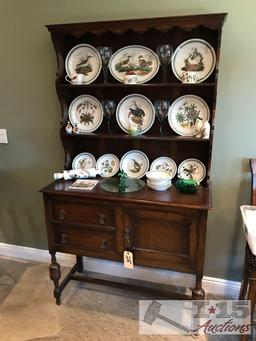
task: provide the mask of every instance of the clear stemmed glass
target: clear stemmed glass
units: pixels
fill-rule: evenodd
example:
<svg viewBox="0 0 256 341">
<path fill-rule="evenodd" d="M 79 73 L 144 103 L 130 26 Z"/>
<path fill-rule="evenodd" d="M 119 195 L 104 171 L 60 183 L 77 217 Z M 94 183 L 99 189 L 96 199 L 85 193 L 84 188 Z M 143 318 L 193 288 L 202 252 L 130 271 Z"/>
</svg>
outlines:
<svg viewBox="0 0 256 341">
<path fill-rule="evenodd" d="M 112 132 L 111 127 L 111 120 L 115 112 L 116 105 L 114 100 L 104 100 L 101 102 L 102 104 L 104 115 L 107 121 L 108 128 L 108 132 L 110 133 Z"/>
<path fill-rule="evenodd" d="M 163 82 L 166 82 L 167 78 L 167 73 L 168 65 L 170 64 L 172 56 L 173 50 L 172 46 L 168 44 L 164 45 L 159 45 L 156 50 L 158 57 L 162 67 L 163 75 Z"/>
<path fill-rule="evenodd" d="M 109 62 L 112 55 L 112 49 L 111 47 L 103 46 L 99 46 L 101 47 L 97 47 L 97 49 L 101 57 L 102 61 L 103 75 L 104 83 L 108 82 L 107 81 L 108 71 Z"/>
<path fill-rule="evenodd" d="M 154 102 L 154 106 L 157 118 L 158 118 L 160 125 L 160 134 L 163 135 L 164 135 L 163 130 L 163 123 L 164 121 L 167 116 L 170 105 L 170 101 L 166 100 L 155 100 Z"/>
</svg>

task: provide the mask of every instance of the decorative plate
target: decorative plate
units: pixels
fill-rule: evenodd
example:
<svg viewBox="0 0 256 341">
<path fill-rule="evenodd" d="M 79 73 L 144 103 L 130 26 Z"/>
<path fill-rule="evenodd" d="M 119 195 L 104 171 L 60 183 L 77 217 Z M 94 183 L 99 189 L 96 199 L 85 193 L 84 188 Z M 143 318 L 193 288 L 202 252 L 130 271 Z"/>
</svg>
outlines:
<svg viewBox="0 0 256 341">
<path fill-rule="evenodd" d="M 96 168 L 104 171 L 104 175 L 101 176 L 103 177 L 111 177 L 115 175 L 118 172 L 119 168 L 119 160 L 115 155 L 111 154 L 104 154 L 98 159 L 96 164 Z"/>
<path fill-rule="evenodd" d="M 194 136 L 195 132 L 195 124 L 198 118 L 204 122 L 210 118 L 210 111 L 208 106 L 206 102 L 201 98 L 197 96 L 193 95 L 185 95 L 176 99 L 172 104 L 169 109 L 168 114 L 168 121 L 171 128 L 178 134 L 184 136 Z"/>
<path fill-rule="evenodd" d="M 129 178 L 138 179 L 144 176 L 148 170 L 149 166 L 149 162 L 148 158 L 145 153 L 142 152 L 138 150 L 132 150 L 123 155 L 120 162 L 120 169 L 124 171 L 128 176 Z"/>
<path fill-rule="evenodd" d="M 137 45 L 131 45 L 122 48 L 115 52 L 111 57 L 109 65 L 109 69 L 113 77 L 120 82 L 124 82 L 125 73 L 129 73 L 137 75 L 137 83 L 141 84 L 147 82 L 155 76 L 158 71 L 159 67 L 159 60 L 155 52 L 148 48 L 143 46 Z"/>
<path fill-rule="evenodd" d="M 183 179 L 192 179 L 198 181 L 196 182 L 201 182 L 204 178 L 206 175 L 206 169 L 204 165 L 200 160 L 194 159 L 190 158 L 192 159 L 187 159 L 185 160 L 179 165 L 178 170 L 178 176 Z"/>
<path fill-rule="evenodd" d="M 184 42 L 177 47 L 173 55 L 172 60 L 172 69 L 175 76 L 180 80 L 182 80 L 182 75 L 184 71 L 193 71 L 197 73 L 197 82 L 202 82 L 210 76 L 213 71 L 215 67 L 216 61 L 216 57 L 215 52 L 213 48 L 207 41 L 200 39 L 191 39 Z"/>
<path fill-rule="evenodd" d="M 155 171 L 163 171 L 168 172 L 171 176 L 171 180 L 176 174 L 177 170 L 177 166 L 175 162 L 171 158 L 167 157 L 159 157 L 153 161 L 150 167 L 150 170 Z"/>
<path fill-rule="evenodd" d="M 65 61 L 65 68 L 68 75 L 71 79 L 78 75 L 78 74 L 82 74 L 86 76 L 85 84 L 92 83 L 98 76 L 101 70 L 102 64 L 101 58 L 96 48 L 88 44 L 79 44 L 71 49 L 68 54 Z"/>
<path fill-rule="evenodd" d="M 96 162 L 95 158 L 92 154 L 87 152 L 85 152 L 78 154 L 73 160 L 72 165 L 72 169 L 76 170 L 77 169 L 84 169 L 95 168 L 96 166 Z"/>
<path fill-rule="evenodd" d="M 68 113 L 70 122 L 73 126 L 77 125 L 79 132 L 86 133 L 93 132 L 99 127 L 102 122 L 103 118 L 103 110 L 102 106 L 98 100 L 94 97 L 89 95 L 81 95 L 74 99 L 70 105 Z"/>
<path fill-rule="evenodd" d="M 116 110 L 116 117 L 118 124 L 123 131 L 129 133 L 133 127 L 137 128 L 139 132 L 138 134 L 142 134 L 149 130 L 153 124 L 155 119 L 155 110 L 153 105 L 151 101 L 146 97 L 142 95 L 138 94 L 132 94 L 123 98 L 119 103 Z"/>
</svg>

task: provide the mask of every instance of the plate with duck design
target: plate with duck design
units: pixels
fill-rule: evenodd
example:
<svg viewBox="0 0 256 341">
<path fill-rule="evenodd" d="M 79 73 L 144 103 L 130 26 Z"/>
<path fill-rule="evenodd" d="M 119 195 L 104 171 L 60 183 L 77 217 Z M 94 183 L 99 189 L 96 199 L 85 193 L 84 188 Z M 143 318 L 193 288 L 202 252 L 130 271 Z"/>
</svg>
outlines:
<svg viewBox="0 0 256 341">
<path fill-rule="evenodd" d="M 178 79 L 182 81 L 182 77 L 184 72 L 196 72 L 196 82 L 202 82 L 208 78 L 214 70 L 216 63 L 216 56 L 215 52 L 213 48 L 207 41 L 200 39 L 191 39 L 186 41 L 185 41 L 178 46 L 174 52 L 172 59 L 172 69 L 174 74 Z"/>
<path fill-rule="evenodd" d="M 69 52 L 66 58 L 65 63 L 65 68 L 68 76 L 71 79 L 75 78 L 77 75 L 81 74 L 85 76 L 84 84 L 88 84 L 93 82 L 99 75 L 100 71 L 101 73 L 102 61 L 100 55 L 96 48 L 91 45 L 87 44 L 80 44 L 73 47 Z"/>
<path fill-rule="evenodd" d="M 200 182 L 203 180 L 206 175 L 206 170 L 205 166 L 200 160 L 191 158 L 185 160 L 179 165 L 178 170 L 178 176 L 182 179 L 192 179 L 198 181 L 196 182 Z"/>
<path fill-rule="evenodd" d="M 120 162 L 120 169 L 124 171 L 128 176 L 129 178 L 136 179 L 142 178 L 147 172 L 149 168 L 149 160 L 146 154 L 141 151 L 137 150 L 131 150 L 124 154 Z"/>
<path fill-rule="evenodd" d="M 137 80 L 136 83 L 140 84 L 144 83 L 148 81 L 154 77 L 158 71 L 160 63 L 158 57 L 155 52 L 147 47 L 142 46 L 138 45 L 131 45 L 122 48 L 116 51 L 112 56 L 109 63 L 109 68 L 110 72 L 114 78 L 120 82 L 124 83 L 125 75 L 128 74 L 132 74 L 137 76 Z"/>
<path fill-rule="evenodd" d="M 132 134 L 132 129 L 134 129 L 138 132 L 137 135 L 143 134 L 150 129 L 154 122 L 155 118 L 155 110 L 153 105 L 151 101 L 146 97 L 142 95 L 138 94 L 130 94 L 122 99 L 119 103 L 116 110 L 116 116 L 117 122 L 120 127 L 123 131 L 127 133 Z"/>
</svg>

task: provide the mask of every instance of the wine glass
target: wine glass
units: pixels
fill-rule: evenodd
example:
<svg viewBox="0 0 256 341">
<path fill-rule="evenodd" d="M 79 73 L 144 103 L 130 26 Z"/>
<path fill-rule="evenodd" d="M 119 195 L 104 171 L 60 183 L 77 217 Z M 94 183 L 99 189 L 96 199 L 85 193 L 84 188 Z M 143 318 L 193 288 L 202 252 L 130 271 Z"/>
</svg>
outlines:
<svg viewBox="0 0 256 341">
<path fill-rule="evenodd" d="M 163 123 L 164 121 L 167 116 L 170 105 L 170 101 L 166 100 L 155 100 L 154 102 L 154 106 L 157 118 L 158 118 L 160 125 L 160 134 L 163 135 L 164 135 L 163 130 Z"/>
<path fill-rule="evenodd" d="M 158 45 L 156 51 L 160 62 L 162 67 L 163 75 L 163 82 L 166 82 L 166 80 L 168 65 L 170 64 L 172 56 L 173 50 L 172 46 L 168 44 L 164 44 L 166 45 Z"/>
<path fill-rule="evenodd" d="M 101 47 L 97 47 L 97 49 L 101 57 L 102 61 L 103 75 L 104 83 L 108 82 L 107 81 L 108 71 L 109 62 L 112 55 L 112 49 L 111 47 L 103 46 L 99 46 Z"/>
<path fill-rule="evenodd" d="M 114 100 L 110 100 L 106 99 L 108 100 L 104 100 L 101 102 L 102 104 L 104 115 L 107 121 L 108 128 L 108 132 L 111 133 L 111 120 L 115 112 L 116 105 Z"/>
</svg>

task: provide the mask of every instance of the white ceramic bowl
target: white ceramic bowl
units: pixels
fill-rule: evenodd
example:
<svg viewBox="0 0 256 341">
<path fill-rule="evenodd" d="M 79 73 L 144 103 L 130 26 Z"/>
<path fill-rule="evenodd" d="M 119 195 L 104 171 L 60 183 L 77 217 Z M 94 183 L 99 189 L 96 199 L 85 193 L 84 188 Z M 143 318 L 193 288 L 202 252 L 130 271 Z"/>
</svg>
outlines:
<svg viewBox="0 0 256 341">
<path fill-rule="evenodd" d="M 151 184 L 151 185 L 160 186 L 166 185 L 170 183 L 171 180 L 169 179 L 165 179 L 155 180 L 147 179 L 147 182 Z"/>
<path fill-rule="evenodd" d="M 171 180 L 172 177 L 171 177 L 170 173 L 163 171 L 150 171 L 146 173 L 146 177 L 152 182 L 161 184 L 160 183 L 167 180 Z"/>
<path fill-rule="evenodd" d="M 152 189 L 156 191 L 163 191 L 167 190 L 170 186 L 171 188 L 171 180 L 169 180 L 166 184 L 162 185 L 158 185 L 152 184 L 148 179 L 147 182 L 147 186 Z"/>
</svg>

